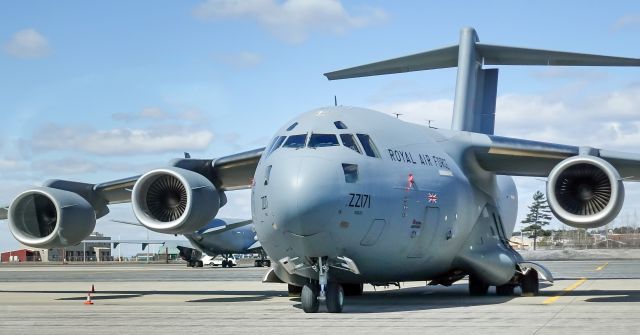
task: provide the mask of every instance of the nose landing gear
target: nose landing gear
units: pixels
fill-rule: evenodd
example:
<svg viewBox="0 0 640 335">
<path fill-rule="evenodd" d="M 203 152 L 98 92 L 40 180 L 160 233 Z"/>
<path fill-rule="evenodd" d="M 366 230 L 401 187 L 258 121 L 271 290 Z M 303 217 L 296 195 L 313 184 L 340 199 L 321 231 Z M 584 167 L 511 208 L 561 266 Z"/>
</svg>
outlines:
<svg viewBox="0 0 640 335">
<path fill-rule="evenodd" d="M 318 269 L 319 279 L 317 283 L 313 282 L 305 284 L 302 290 L 301 297 L 302 309 L 307 313 L 314 313 L 318 312 L 320 303 L 322 301 L 326 302 L 327 311 L 331 313 L 338 313 L 342 312 L 344 304 L 344 291 L 341 285 L 336 282 L 328 282 L 328 265 L 323 263 L 323 259 L 319 256 L 318 263 L 313 267 Z"/>
</svg>

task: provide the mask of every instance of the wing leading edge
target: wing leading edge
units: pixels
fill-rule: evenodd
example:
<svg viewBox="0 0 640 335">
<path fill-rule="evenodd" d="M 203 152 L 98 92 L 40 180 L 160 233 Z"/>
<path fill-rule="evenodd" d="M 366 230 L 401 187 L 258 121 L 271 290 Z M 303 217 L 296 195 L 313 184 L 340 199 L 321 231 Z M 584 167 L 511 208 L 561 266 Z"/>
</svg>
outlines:
<svg viewBox="0 0 640 335">
<path fill-rule="evenodd" d="M 169 165 L 197 172 L 201 174 L 212 181 L 218 190 L 225 191 L 230 191 L 250 188 L 254 172 L 265 148 L 261 148 L 214 159 L 179 159 L 172 161 Z M 130 202 L 132 188 L 141 175 L 95 184 L 83 183 L 64 180 L 50 180 L 44 183 L 43 186 L 74 192 L 80 195 L 89 201 L 96 211 L 96 217 L 102 217 L 108 213 L 107 205 Z M 0 221 L 8 218 L 8 206 L 2 206 L 0 210 Z"/>
<path fill-rule="evenodd" d="M 547 177 L 553 168 L 564 159 L 579 155 L 588 155 L 602 158 L 616 168 L 625 181 L 640 181 L 640 154 L 622 152 L 586 147 L 581 147 L 513 138 L 469 133 L 471 142 L 468 152 L 475 156 L 475 160 L 482 169 L 502 175 L 541 177 Z"/>
</svg>

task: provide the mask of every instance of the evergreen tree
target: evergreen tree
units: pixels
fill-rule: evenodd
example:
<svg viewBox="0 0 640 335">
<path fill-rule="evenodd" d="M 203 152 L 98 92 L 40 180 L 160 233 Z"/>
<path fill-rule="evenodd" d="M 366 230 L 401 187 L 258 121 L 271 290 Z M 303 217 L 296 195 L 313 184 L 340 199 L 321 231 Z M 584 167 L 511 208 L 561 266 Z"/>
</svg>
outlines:
<svg viewBox="0 0 640 335">
<path fill-rule="evenodd" d="M 522 232 L 529 232 L 529 237 L 533 237 L 534 243 L 534 250 L 536 250 L 538 236 L 547 236 L 548 232 L 542 228 L 549 224 L 552 218 L 551 213 L 544 194 L 537 190 L 533 197 L 532 203 L 529 207 L 529 212 L 526 217 L 521 223 L 528 225 L 522 229 Z"/>
</svg>

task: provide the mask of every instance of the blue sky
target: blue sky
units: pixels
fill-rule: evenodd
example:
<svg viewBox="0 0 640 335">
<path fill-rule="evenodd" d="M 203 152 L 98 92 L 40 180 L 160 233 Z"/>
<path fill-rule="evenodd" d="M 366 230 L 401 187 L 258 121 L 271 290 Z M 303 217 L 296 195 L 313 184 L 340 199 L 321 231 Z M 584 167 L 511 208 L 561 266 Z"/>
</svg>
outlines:
<svg viewBox="0 0 640 335">
<path fill-rule="evenodd" d="M 3 128 L 0 138 L 0 201 L 5 205 L 20 190 L 50 178 L 99 182 L 140 173 L 189 151 L 195 157 L 214 157 L 264 146 L 275 130 L 301 112 L 332 103 L 335 94 L 341 104 L 374 108 L 386 113 L 401 112 L 407 121 L 422 123 L 431 118 L 438 127 L 449 127 L 456 69 L 330 82 L 321 73 L 341 68 L 456 44 L 461 26 L 475 26 L 483 43 L 640 57 L 640 4 L 636 2 L 564 1 L 485 1 L 477 8 L 464 1 L 378 1 L 262 0 L 240 1 L 213 0 L 209 1 L 121 1 L 99 2 L 71 1 L 45 2 L 26 1 L 0 2 L 0 112 Z M 503 135 L 640 152 L 640 68 L 574 68 L 502 67 L 500 77 L 496 132 Z M 236 192 L 220 215 L 250 217 L 248 192 Z M 101 222 L 96 229 L 114 236 L 145 238 L 144 230 Z M 535 179 L 519 179 L 521 207 L 525 207 L 532 192 L 545 186 Z M 638 187 L 629 184 L 623 215 L 634 215 L 640 195 Z M 0 251 L 17 246 L 5 225 L 0 225 Z M 117 206 L 110 218 L 132 218 L 129 206 Z"/>
</svg>

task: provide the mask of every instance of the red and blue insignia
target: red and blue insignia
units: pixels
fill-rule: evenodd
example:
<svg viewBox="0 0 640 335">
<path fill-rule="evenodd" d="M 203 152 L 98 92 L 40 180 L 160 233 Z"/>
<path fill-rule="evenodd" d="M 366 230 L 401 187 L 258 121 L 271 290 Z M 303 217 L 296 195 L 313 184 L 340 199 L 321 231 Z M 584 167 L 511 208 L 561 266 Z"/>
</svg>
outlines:
<svg viewBox="0 0 640 335">
<path fill-rule="evenodd" d="M 428 202 L 434 204 L 436 204 L 438 200 L 438 195 L 435 193 L 428 193 L 427 198 Z"/>
</svg>

